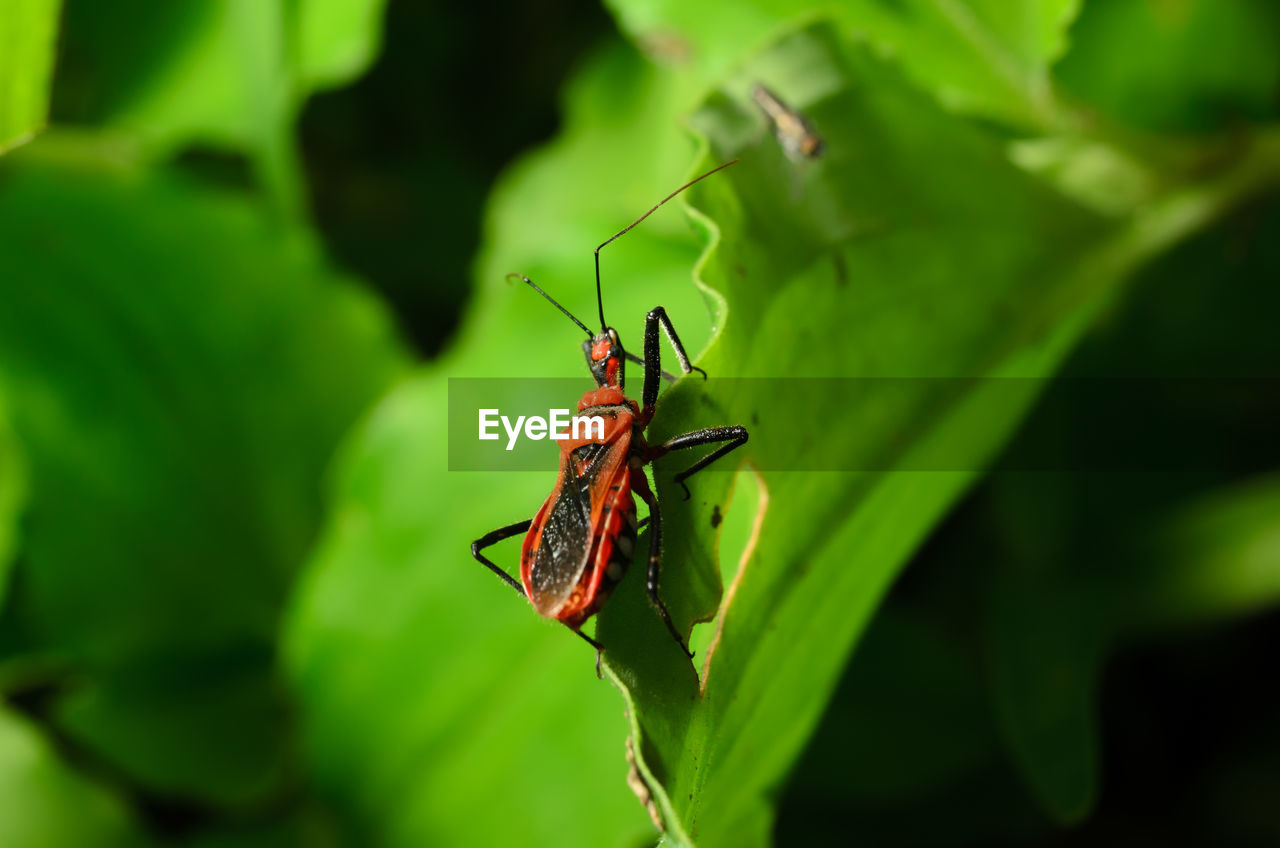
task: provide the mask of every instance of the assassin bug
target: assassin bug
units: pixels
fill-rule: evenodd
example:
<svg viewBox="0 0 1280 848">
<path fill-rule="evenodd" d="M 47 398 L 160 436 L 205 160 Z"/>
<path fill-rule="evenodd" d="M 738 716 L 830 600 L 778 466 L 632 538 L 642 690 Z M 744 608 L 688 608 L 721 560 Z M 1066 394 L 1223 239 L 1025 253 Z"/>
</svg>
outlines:
<svg viewBox="0 0 1280 848">
<path fill-rule="evenodd" d="M 493 531 L 472 543 L 472 556 L 528 599 L 539 614 L 562 622 L 597 649 L 597 675 L 604 646 L 581 631 L 582 625 L 599 609 L 627 570 L 639 530 L 633 493 L 647 503 L 650 542 L 646 586 L 649 599 L 685 655 L 693 657 L 658 593 L 662 532 L 661 510 L 642 467 L 669 452 L 708 445 L 720 446 L 673 477 L 690 497 L 685 479 L 746 442 L 749 435 L 743 426 L 712 427 L 679 435 L 657 445 L 649 445 L 643 435 L 654 414 L 660 378 L 675 379 L 660 368 L 659 329 L 667 336 L 683 374 L 707 372 L 692 365 L 663 307 L 656 307 L 646 316 L 643 360 L 625 350 L 616 331 L 604 319 L 600 278 L 599 251 L 632 229 L 673 197 L 704 178 L 734 163 L 735 159 L 703 174 L 678 189 L 595 249 L 595 271 L 600 331 L 595 333 L 522 273 L 506 275 L 522 280 L 588 334 L 582 347 L 597 388 L 584 394 L 578 405 L 579 416 L 600 416 L 605 422 L 604 432 L 562 440 L 559 475 L 554 489 L 534 517 Z M 523 533 L 519 582 L 482 554 L 484 548 Z M 629 361 L 644 367 L 644 380 L 640 404 L 625 396 L 625 363 Z"/>
</svg>

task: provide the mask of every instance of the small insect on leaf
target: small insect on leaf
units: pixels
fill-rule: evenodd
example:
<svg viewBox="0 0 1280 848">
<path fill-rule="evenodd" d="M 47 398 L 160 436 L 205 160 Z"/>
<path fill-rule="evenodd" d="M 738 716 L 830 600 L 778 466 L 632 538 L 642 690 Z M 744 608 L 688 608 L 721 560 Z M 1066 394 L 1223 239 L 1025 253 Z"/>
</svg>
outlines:
<svg viewBox="0 0 1280 848">
<path fill-rule="evenodd" d="M 785 103 L 773 92 L 762 84 L 757 83 L 752 89 L 752 97 L 768 117 L 774 128 L 775 135 L 788 158 L 796 162 L 820 157 L 825 149 L 825 144 L 812 125 L 802 114 Z"/>
</svg>

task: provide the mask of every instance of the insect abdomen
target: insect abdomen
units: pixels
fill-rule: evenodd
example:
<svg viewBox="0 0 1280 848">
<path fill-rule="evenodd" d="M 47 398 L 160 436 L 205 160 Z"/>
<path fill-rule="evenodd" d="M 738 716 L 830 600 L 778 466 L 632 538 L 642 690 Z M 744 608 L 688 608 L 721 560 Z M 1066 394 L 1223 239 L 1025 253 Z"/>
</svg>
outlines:
<svg viewBox="0 0 1280 848">
<path fill-rule="evenodd" d="M 600 521 L 593 538 L 589 564 L 576 590 L 558 618 L 571 626 L 576 626 L 586 620 L 600 608 L 625 574 L 631 560 L 636 541 L 635 506 L 629 483 L 629 474 L 622 473 L 615 482 L 617 489 L 611 489 L 604 505 Z"/>
</svg>

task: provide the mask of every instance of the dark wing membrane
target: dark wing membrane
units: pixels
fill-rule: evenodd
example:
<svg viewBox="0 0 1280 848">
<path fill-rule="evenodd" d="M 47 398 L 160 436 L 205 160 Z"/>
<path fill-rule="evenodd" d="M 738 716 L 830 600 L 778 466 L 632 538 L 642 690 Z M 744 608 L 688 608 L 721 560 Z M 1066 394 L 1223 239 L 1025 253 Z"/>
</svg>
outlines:
<svg viewBox="0 0 1280 848">
<path fill-rule="evenodd" d="M 593 493 L 597 498 L 608 487 L 597 488 L 597 484 L 612 477 L 625 457 L 626 444 L 588 444 L 564 457 L 561 475 L 563 484 L 546 517 L 530 575 L 530 600 L 543 615 L 554 615 L 571 596 L 580 583 L 588 563 L 594 536 L 592 529 Z"/>
</svg>

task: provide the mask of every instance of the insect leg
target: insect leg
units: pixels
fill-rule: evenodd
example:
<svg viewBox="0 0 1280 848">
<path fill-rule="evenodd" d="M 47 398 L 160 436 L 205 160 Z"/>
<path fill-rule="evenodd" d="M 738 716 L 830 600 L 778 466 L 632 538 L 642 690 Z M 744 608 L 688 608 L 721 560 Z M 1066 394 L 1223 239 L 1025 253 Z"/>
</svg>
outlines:
<svg viewBox="0 0 1280 848">
<path fill-rule="evenodd" d="M 645 373 L 642 394 L 642 407 L 651 410 L 656 403 L 659 380 L 661 374 L 658 330 L 660 326 L 673 348 L 683 373 L 687 374 L 697 370 L 705 379 L 707 375 L 703 369 L 692 366 L 685 350 L 672 324 L 663 307 L 659 306 L 649 312 L 646 318 L 644 345 L 644 365 Z"/>
<path fill-rule="evenodd" d="M 490 532 L 481 538 L 473 542 L 471 548 L 472 556 L 495 573 L 523 597 L 525 593 L 521 583 L 512 577 L 505 571 L 481 554 L 482 550 L 510 537 L 525 533 L 532 523 L 532 518 Z"/>
<path fill-rule="evenodd" d="M 570 629 L 591 645 L 596 651 L 595 671 L 598 679 L 603 679 L 601 664 L 604 647 L 601 643 L 583 633 L 581 630 L 571 627 Z"/>
<path fill-rule="evenodd" d="M 694 431 L 676 436 L 653 449 L 652 456 L 660 456 L 670 451 L 678 450 L 710 444 L 725 443 L 711 453 L 695 462 L 688 468 L 675 475 L 674 481 L 680 484 L 684 490 L 686 501 L 690 496 L 690 492 L 684 481 L 690 476 L 706 467 L 716 460 L 746 443 L 749 435 L 746 429 L 738 424 L 733 426 L 715 427 Z"/>
<path fill-rule="evenodd" d="M 646 581 L 646 589 L 650 600 L 659 613 L 672 637 L 690 659 L 694 656 L 677 630 L 666 607 L 659 595 L 659 575 L 661 563 L 661 514 L 657 498 L 647 486 L 642 487 L 633 487 L 633 491 L 639 494 L 649 507 L 650 541 L 650 550 Z"/>
<path fill-rule="evenodd" d="M 644 360 L 632 353 L 624 351 L 624 355 L 627 360 L 642 367 L 646 364 Z M 672 374 L 664 370 L 660 370 L 661 378 L 672 384 L 677 378 Z"/>
<path fill-rule="evenodd" d="M 532 523 L 532 518 L 490 532 L 472 543 L 471 549 L 473 557 L 500 577 L 524 598 L 526 597 L 523 585 L 486 557 L 481 554 L 482 550 L 508 538 L 527 532 Z M 600 677 L 600 655 L 604 649 L 603 645 L 576 628 L 569 628 L 597 650 L 597 676 Z"/>
</svg>

